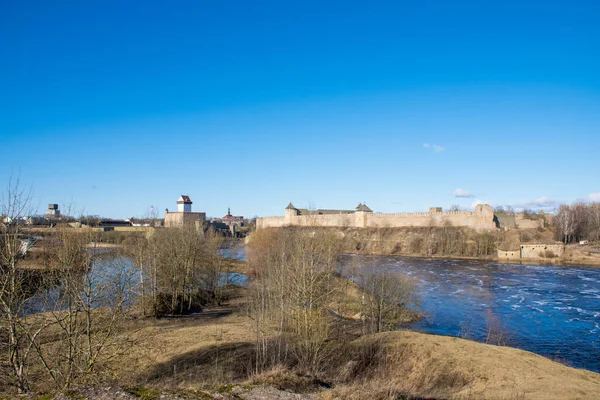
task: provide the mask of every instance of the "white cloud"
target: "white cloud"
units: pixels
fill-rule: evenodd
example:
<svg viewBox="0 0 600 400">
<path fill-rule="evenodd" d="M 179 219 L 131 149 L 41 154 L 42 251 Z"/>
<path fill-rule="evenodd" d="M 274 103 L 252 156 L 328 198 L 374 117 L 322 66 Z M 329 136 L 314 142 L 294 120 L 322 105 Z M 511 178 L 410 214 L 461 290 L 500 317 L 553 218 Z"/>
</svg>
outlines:
<svg viewBox="0 0 600 400">
<path fill-rule="evenodd" d="M 588 194 L 587 199 L 590 202 L 600 202 L 600 192 L 596 192 L 598 193 L 592 193 Z"/>
<path fill-rule="evenodd" d="M 529 209 L 550 211 L 556 209 L 560 204 L 560 202 L 547 196 L 543 196 L 532 200 L 521 203 L 514 204 L 514 207 L 518 209 Z"/>
<path fill-rule="evenodd" d="M 446 149 L 442 146 L 434 144 L 426 143 L 424 143 L 423 146 L 424 148 L 433 150 L 435 152 L 441 152 L 445 150 Z"/>
<path fill-rule="evenodd" d="M 458 188 L 457 188 L 452 193 L 454 197 L 461 198 L 471 198 L 475 196 L 470 192 L 466 190 Z"/>
</svg>

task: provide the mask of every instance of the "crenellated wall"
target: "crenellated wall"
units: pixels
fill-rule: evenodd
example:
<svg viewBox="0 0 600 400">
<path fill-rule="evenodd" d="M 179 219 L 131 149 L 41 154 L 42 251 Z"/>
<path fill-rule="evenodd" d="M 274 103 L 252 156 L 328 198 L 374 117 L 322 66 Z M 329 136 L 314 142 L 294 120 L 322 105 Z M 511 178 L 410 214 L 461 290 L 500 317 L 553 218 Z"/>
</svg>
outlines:
<svg viewBox="0 0 600 400">
<path fill-rule="evenodd" d="M 402 213 L 394 213 L 388 214 L 358 211 L 353 214 L 329 214 L 295 215 L 294 210 L 287 209 L 284 217 L 265 217 L 257 219 L 257 229 L 273 227 L 292 226 L 352 227 L 359 227 L 363 228 L 372 227 L 376 228 L 391 227 L 402 227 L 451 226 L 461 226 L 468 227 L 478 230 L 491 230 L 495 229 L 493 209 L 487 205 L 478 205 L 473 212 L 465 211 L 441 212 L 439 208 L 432 208 L 430 212 Z"/>
</svg>

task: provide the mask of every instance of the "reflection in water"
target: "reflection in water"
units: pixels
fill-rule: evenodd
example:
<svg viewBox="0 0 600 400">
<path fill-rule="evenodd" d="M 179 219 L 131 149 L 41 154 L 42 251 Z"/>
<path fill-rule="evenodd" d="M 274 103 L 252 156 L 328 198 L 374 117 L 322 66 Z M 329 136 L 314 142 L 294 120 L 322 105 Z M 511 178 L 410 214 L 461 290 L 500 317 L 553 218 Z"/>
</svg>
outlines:
<svg viewBox="0 0 600 400">
<path fill-rule="evenodd" d="M 92 308 L 105 307 L 115 307 L 121 304 L 126 307 L 134 303 L 137 299 L 137 293 L 139 277 L 139 272 L 130 258 L 116 255 L 109 251 L 93 251 L 94 255 L 93 261 L 88 269 L 68 270 L 39 270 L 33 271 L 41 276 L 40 284 L 35 287 L 31 297 L 25 302 L 24 313 L 31 314 L 40 312 L 62 310 L 67 308 L 69 298 L 74 299 Z"/>
<path fill-rule="evenodd" d="M 421 306 L 427 317 L 410 327 L 419 331 L 444 335 L 465 336 L 478 341 L 485 341 L 488 332 L 490 316 L 499 321 L 506 336 L 508 345 L 531 351 L 555 359 L 559 359 L 572 366 L 600 372 L 600 270 L 582 267 L 534 266 L 494 263 L 472 260 L 447 260 L 376 256 L 346 256 L 342 263 L 363 268 L 392 271 L 410 277 L 416 281 L 421 297 Z"/>
<path fill-rule="evenodd" d="M 103 251 L 97 251 L 93 262 L 89 270 L 72 271 L 68 277 L 81 285 L 85 283 L 93 296 L 90 300 L 91 308 L 113 306 L 119 302 L 120 296 L 124 296 L 124 306 L 133 305 L 139 298 L 139 271 L 130 258 L 117 255 L 111 252 Z M 26 314 L 65 309 L 64 298 L 65 285 L 63 276 L 57 272 L 38 270 L 29 271 L 25 270 L 29 291 L 23 312 Z M 233 285 L 245 285 L 247 281 L 247 275 L 239 273 L 220 273 L 218 286 Z M 238 249 L 230 254 L 241 260 L 244 253 Z M 148 276 L 145 281 L 149 281 Z M 81 296 L 85 300 L 85 296 Z"/>
</svg>

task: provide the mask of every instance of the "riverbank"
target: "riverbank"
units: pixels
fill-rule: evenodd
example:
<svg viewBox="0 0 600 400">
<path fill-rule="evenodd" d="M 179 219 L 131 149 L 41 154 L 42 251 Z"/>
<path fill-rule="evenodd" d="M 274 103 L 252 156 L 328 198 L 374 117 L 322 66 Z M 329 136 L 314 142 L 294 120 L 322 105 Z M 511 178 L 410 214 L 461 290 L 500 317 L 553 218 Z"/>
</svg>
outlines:
<svg viewBox="0 0 600 400">
<path fill-rule="evenodd" d="M 600 268 L 600 257 L 595 257 L 577 256 L 567 259 L 560 258 L 548 259 L 533 259 L 509 260 L 497 257 L 480 257 L 449 255 L 435 255 L 425 256 L 418 254 L 389 254 L 385 252 L 377 251 L 353 251 L 346 254 L 361 255 L 368 255 L 387 256 L 413 258 L 418 259 L 447 260 L 473 260 L 487 262 L 495 262 L 507 264 L 532 265 L 575 266 L 589 267 L 596 268 Z"/>
<path fill-rule="evenodd" d="M 477 260 L 488 262 L 505 262 L 536 265 L 560 265 L 600 267 L 600 246 L 570 244 L 555 255 L 553 251 L 546 251 L 538 258 L 536 252 L 534 258 L 518 258 L 520 248 L 524 245 L 532 245 L 536 246 L 544 244 L 552 247 L 561 244 L 554 240 L 555 234 L 552 229 L 525 229 L 499 230 L 488 232 L 481 232 L 465 227 L 441 226 L 390 228 L 388 227 L 374 228 L 303 227 L 270 228 L 312 232 L 319 230 L 334 232 L 341 240 L 343 252 L 349 254 L 395 256 L 440 259 Z M 501 257 L 499 252 L 517 253 L 517 259 Z M 530 255 L 535 253 L 529 250 Z"/>
<path fill-rule="evenodd" d="M 330 314 L 344 323 L 335 329 L 347 331 L 348 339 L 325 348 L 322 368 L 317 376 L 310 376 L 292 366 L 275 365 L 259 373 L 254 369 L 255 345 L 255 322 L 246 313 L 246 289 L 240 286 L 238 295 L 222 306 L 207 307 L 202 312 L 160 319 L 144 318 L 138 314 L 132 315 L 120 329 L 115 341 L 131 343 L 132 348 L 115 357 L 111 363 L 109 383 L 113 389 L 86 386 L 68 393 L 118 393 L 121 399 L 145 398 L 134 393 L 152 393 L 153 398 L 178 399 L 198 398 L 207 399 L 256 399 L 258 394 L 284 399 L 390 399 L 394 398 L 479 399 L 595 399 L 600 397 L 600 374 L 582 369 L 576 369 L 530 352 L 509 347 L 488 345 L 465 339 L 405 330 L 361 336 L 351 332 L 361 325 L 361 321 Z M 349 281 L 350 302 L 339 306 L 350 315 L 354 309 L 359 309 L 361 294 L 359 286 Z M 58 393 L 43 391 L 51 386 L 43 369 L 35 369 L 36 390 L 50 399 Z"/>
<path fill-rule="evenodd" d="M 343 239 L 344 252 L 351 254 L 393 256 L 440 259 L 475 260 L 487 262 L 506 262 L 527 265 L 560 265 L 600 267 L 600 244 L 594 245 L 570 244 L 564 247 L 564 253 L 555 255 L 551 251 L 543 253 L 548 257 L 539 257 L 518 259 L 502 257 L 499 253 L 519 253 L 520 246 L 545 244 L 550 246 L 561 245 L 554 240 L 555 233 L 549 229 L 529 229 L 487 232 L 478 232 L 472 229 L 447 226 L 443 227 L 384 228 L 374 229 L 338 228 L 317 228 L 333 230 Z"/>
<path fill-rule="evenodd" d="M 368 273 L 379 271 L 396 274 L 415 283 L 420 299 L 419 310 L 425 314 L 425 319 L 410 327 L 422 332 L 470 338 L 481 342 L 506 344 L 551 357 L 559 357 L 569 361 L 572 365 L 600 372 L 597 355 L 600 351 L 596 338 L 600 328 L 597 311 L 600 305 L 600 269 L 586 267 L 541 265 L 535 266 L 470 260 L 415 258 L 393 256 L 355 255 L 342 258 L 342 265 L 345 271 L 364 271 Z"/>
</svg>

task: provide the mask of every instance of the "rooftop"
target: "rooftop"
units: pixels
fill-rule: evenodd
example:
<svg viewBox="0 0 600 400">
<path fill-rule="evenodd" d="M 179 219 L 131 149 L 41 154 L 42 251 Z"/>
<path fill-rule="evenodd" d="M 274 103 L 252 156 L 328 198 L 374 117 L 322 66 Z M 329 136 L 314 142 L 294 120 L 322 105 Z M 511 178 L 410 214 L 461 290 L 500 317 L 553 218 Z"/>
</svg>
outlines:
<svg viewBox="0 0 600 400">
<path fill-rule="evenodd" d="M 189 196 L 187 195 L 181 195 L 177 202 L 177 203 L 192 204 L 192 202 Z"/>
</svg>

